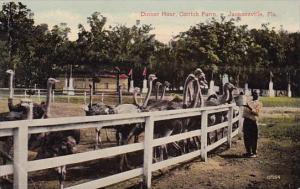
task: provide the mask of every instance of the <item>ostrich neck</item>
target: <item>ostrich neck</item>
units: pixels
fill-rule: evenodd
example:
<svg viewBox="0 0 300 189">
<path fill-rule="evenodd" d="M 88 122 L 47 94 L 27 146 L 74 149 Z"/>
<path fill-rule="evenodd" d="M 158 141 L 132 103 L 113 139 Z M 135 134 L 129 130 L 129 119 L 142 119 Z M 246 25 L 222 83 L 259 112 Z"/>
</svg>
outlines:
<svg viewBox="0 0 300 189">
<path fill-rule="evenodd" d="M 158 99 L 159 87 L 160 86 L 156 86 L 156 95 L 155 98 L 157 102 Z"/>
<path fill-rule="evenodd" d="M 10 74 L 10 78 L 9 89 L 9 98 L 13 99 L 13 91 L 14 93 L 13 88 L 13 81 L 14 77 L 13 74 Z"/>
<path fill-rule="evenodd" d="M 165 95 L 166 87 L 164 84 L 163 90 L 161 96 L 161 98 L 159 99 L 163 100 Z"/>
<path fill-rule="evenodd" d="M 14 93 L 13 88 L 13 76 L 14 78 L 13 74 L 10 74 L 9 90 L 8 107 L 11 112 L 13 108 L 13 91 Z"/>
<path fill-rule="evenodd" d="M 187 106 L 187 87 L 188 81 L 187 78 L 184 85 L 183 94 L 183 106 Z"/>
<path fill-rule="evenodd" d="M 90 85 L 90 88 L 89 93 L 90 91 L 89 98 L 89 105 L 91 108 L 92 104 L 92 87 Z"/>
<path fill-rule="evenodd" d="M 139 102 L 138 104 L 137 96 L 137 92 L 134 92 L 133 95 L 134 103 L 136 106 L 140 106 Z"/>
<path fill-rule="evenodd" d="M 226 87 L 224 90 L 224 94 L 221 99 L 220 102 L 220 104 L 224 104 L 228 102 L 230 100 L 230 96 L 231 96 L 229 91 Z"/>
<path fill-rule="evenodd" d="M 188 77 L 185 81 L 183 92 L 183 106 L 186 107 L 187 107 L 187 101 L 188 93 L 191 95 L 191 92 L 190 94 L 188 89 L 191 82 L 192 81 L 190 77 Z M 191 96 L 190 97 L 191 100 Z"/>
<path fill-rule="evenodd" d="M 142 106 L 143 107 L 145 108 L 146 107 L 152 91 L 152 81 L 150 78 L 149 82 L 149 86 L 147 94 L 144 102 Z"/>
<path fill-rule="evenodd" d="M 231 93 L 228 89 L 228 98 L 227 102 L 230 103 L 232 102 L 233 98 L 232 91 Z"/>
<path fill-rule="evenodd" d="M 33 118 L 33 103 L 29 103 L 29 105 L 27 113 L 27 120 L 32 120 Z"/>
<path fill-rule="evenodd" d="M 197 86 L 198 88 L 198 92 L 199 90 L 197 97 L 197 102 L 198 102 L 199 102 L 199 104 L 198 106 L 198 103 L 197 103 L 196 104 L 196 108 L 197 106 L 200 107 L 204 107 L 204 100 L 202 94 L 201 87 L 199 83 L 199 81 Z"/>
<path fill-rule="evenodd" d="M 50 103 L 51 97 L 52 85 L 53 84 L 49 83 L 47 85 L 47 91 L 46 104 L 46 108 L 45 115 L 48 116 L 50 112 Z"/>
<path fill-rule="evenodd" d="M 197 81 L 193 81 L 197 83 L 196 88 L 196 90 L 194 94 L 194 100 L 192 104 L 191 103 L 191 108 L 196 108 L 197 104 L 198 104 L 199 98 L 201 91 L 199 84 L 200 83 L 196 80 Z"/>
</svg>

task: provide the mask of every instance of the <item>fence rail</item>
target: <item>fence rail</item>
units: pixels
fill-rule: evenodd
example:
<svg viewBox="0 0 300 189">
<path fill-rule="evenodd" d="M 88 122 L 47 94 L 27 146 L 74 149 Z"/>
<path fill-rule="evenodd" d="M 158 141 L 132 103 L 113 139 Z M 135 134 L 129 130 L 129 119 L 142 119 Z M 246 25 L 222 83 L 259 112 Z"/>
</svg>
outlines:
<svg viewBox="0 0 300 189">
<path fill-rule="evenodd" d="M 238 134 L 238 129 L 232 132 L 232 124 L 239 121 L 240 113 L 238 117 L 233 117 L 233 110 L 239 108 L 234 104 L 220 106 L 189 109 L 174 110 L 155 112 L 148 112 L 132 114 L 107 115 L 95 116 L 74 117 L 60 118 L 53 118 L 45 120 L 29 120 L 6 122 L 0 122 L 0 137 L 7 136 L 13 136 L 14 140 L 14 157 L 12 165 L 4 165 L 0 166 L 0 176 L 14 174 L 14 189 L 27 189 L 28 172 L 36 171 L 65 165 L 79 163 L 141 150 L 144 150 L 144 160 L 143 167 L 120 173 L 110 176 L 91 181 L 77 185 L 68 187 L 68 189 L 85 188 L 98 188 L 113 184 L 132 178 L 139 176 L 143 176 L 145 184 L 149 189 L 151 185 L 152 172 L 199 156 L 205 161 L 207 160 L 207 152 L 217 147 L 226 142 L 231 146 L 231 138 Z M 145 123 L 145 136 L 142 142 L 85 152 L 69 155 L 40 160 L 28 161 L 28 134 L 75 129 L 93 128 L 100 127 L 111 127 L 115 125 L 130 124 L 133 123 Z M 159 162 L 153 163 L 153 148 L 160 145 L 189 138 L 201 135 L 201 149 L 185 154 L 165 160 Z M 201 129 L 199 129 L 162 138 L 154 138 L 154 123 L 157 121 L 196 116 L 201 115 Z M 228 121 L 209 127 L 207 126 L 209 113 L 228 111 Z M 210 145 L 207 144 L 207 133 L 224 127 L 228 128 L 227 136 Z"/>
<path fill-rule="evenodd" d="M 78 101 L 87 105 L 90 92 L 88 90 L 82 89 L 75 89 L 71 91 L 75 93 L 74 94 L 70 95 L 67 90 L 57 89 L 53 89 L 51 93 L 51 98 L 50 98 L 52 102 L 65 102 L 69 103 L 73 101 L 74 102 L 78 102 Z M 17 98 L 27 98 L 29 97 L 34 98 L 39 102 L 40 102 L 46 98 L 47 94 L 47 89 L 22 88 L 15 88 L 14 91 L 14 97 Z M 118 98 L 116 91 L 99 91 L 99 90 L 94 92 L 93 96 L 99 98 L 103 103 L 108 98 L 117 100 Z M 5 99 L 6 100 L 9 95 L 9 88 L 0 88 L 0 100 Z M 128 93 L 127 91 L 122 91 L 124 95 L 128 95 L 132 96 L 132 93 Z M 141 95 L 136 97 L 139 100 L 143 99 L 142 93 Z M 28 92 L 33 90 L 34 94 L 29 94 Z"/>
</svg>

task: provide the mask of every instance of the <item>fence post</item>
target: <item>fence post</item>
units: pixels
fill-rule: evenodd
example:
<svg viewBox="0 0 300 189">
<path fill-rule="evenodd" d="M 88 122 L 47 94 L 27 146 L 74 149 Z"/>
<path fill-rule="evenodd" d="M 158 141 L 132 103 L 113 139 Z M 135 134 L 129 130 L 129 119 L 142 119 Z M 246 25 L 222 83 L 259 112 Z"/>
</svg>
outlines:
<svg viewBox="0 0 300 189">
<path fill-rule="evenodd" d="M 101 98 L 101 102 L 103 102 L 104 98 L 104 93 L 102 93 Z"/>
<path fill-rule="evenodd" d="M 201 113 L 201 157 L 203 161 L 207 161 L 207 129 L 208 119 L 208 115 L 206 110 L 202 110 Z"/>
<path fill-rule="evenodd" d="M 229 148 L 231 148 L 232 140 L 232 128 L 233 112 L 233 106 L 231 106 L 229 107 L 228 116 L 228 134 L 227 138 L 228 137 L 227 139 Z"/>
<path fill-rule="evenodd" d="M 152 141 L 153 141 L 154 123 L 153 116 L 150 116 L 146 118 L 145 127 L 144 149 L 144 162 L 143 169 L 144 175 L 144 184 L 145 184 L 147 188 L 151 188 L 152 169 L 153 150 Z"/>
<path fill-rule="evenodd" d="M 86 95 L 87 97 L 86 92 L 85 90 L 84 93 L 84 104 L 86 105 L 87 104 L 86 101 Z"/>
<path fill-rule="evenodd" d="M 27 189 L 28 185 L 27 161 L 28 155 L 28 126 L 26 125 L 22 125 L 19 127 L 14 129 L 14 158 L 13 158 L 14 182 L 13 180 L 14 189 Z"/>
<path fill-rule="evenodd" d="M 24 97 L 26 100 L 27 95 L 26 88 L 24 91 Z"/>
</svg>

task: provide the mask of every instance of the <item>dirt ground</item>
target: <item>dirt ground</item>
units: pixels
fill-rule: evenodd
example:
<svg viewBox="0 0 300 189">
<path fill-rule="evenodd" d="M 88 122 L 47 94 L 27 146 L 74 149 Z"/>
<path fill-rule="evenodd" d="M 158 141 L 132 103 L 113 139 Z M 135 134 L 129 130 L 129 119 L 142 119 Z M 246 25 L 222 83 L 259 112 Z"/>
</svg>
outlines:
<svg viewBox="0 0 300 189">
<path fill-rule="evenodd" d="M 258 158 L 243 158 L 244 149 L 243 142 L 241 137 L 234 137 L 232 149 L 227 149 L 226 144 L 209 154 L 208 162 L 202 162 L 199 158 L 185 163 L 174 166 L 160 172 L 154 172 L 152 184 L 154 189 L 164 189 L 168 188 L 177 189 L 182 188 L 187 189 L 208 188 L 208 189 L 221 188 L 300 188 L 300 139 L 295 141 L 285 137 L 273 138 L 268 135 L 268 128 L 277 124 L 274 118 L 291 118 L 293 124 L 299 128 L 300 108 L 264 108 L 261 125 L 264 127 L 260 133 L 258 145 Z M 108 158 L 108 159 L 92 161 L 81 165 L 73 165 L 68 168 L 68 172 L 66 186 L 70 186 L 75 184 L 84 182 L 112 174 L 114 174 L 118 164 L 118 158 Z M 52 170 L 30 173 L 30 188 L 58 188 L 58 184 L 56 176 Z M 64 103 L 56 103 L 51 106 L 52 117 L 83 116 L 84 112 L 81 105 Z M 93 149 L 94 129 L 88 129 L 82 132 L 83 140 L 79 148 L 84 151 Z M 140 184 L 141 178 L 136 178 L 125 182 L 108 187 L 108 189 L 127 188 L 140 188 Z M 109 138 L 114 138 L 113 132 L 109 132 Z M 141 165 L 141 158 L 137 161 L 137 165 Z M 64 107 L 64 112 L 60 111 L 62 106 Z M 107 147 L 114 144 L 106 143 Z M 294 131 L 299 133 L 300 129 Z"/>
<path fill-rule="evenodd" d="M 153 181 L 153 188 L 191 188 L 189 189 L 198 188 L 263 188 L 300 188 L 300 175 L 299 158 L 300 152 L 299 145 L 293 147 L 282 145 L 266 138 L 260 138 L 258 149 L 258 158 L 243 158 L 244 148 L 242 140 L 235 140 L 232 148 L 219 153 L 213 154 L 211 158 L 209 158 L 207 162 L 202 162 L 198 159 L 166 174 Z"/>
</svg>

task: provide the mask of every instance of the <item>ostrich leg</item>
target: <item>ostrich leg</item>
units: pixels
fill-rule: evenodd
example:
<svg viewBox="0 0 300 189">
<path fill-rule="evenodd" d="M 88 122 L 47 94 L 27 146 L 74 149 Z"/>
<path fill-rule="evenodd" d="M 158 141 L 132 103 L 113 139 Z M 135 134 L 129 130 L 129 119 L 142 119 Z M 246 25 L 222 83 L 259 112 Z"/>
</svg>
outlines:
<svg viewBox="0 0 300 189">
<path fill-rule="evenodd" d="M 66 178 L 66 167 L 65 165 L 63 166 L 58 167 L 56 171 L 57 171 L 59 180 L 59 188 L 62 189 L 64 188 L 64 182 Z"/>
<path fill-rule="evenodd" d="M 101 136 L 101 129 L 99 128 L 94 129 L 96 130 L 96 144 L 94 148 L 97 149 L 99 148 L 99 145 L 101 149 L 102 145 L 102 142 L 100 134 Z"/>
<path fill-rule="evenodd" d="M 108 132 L 107 129 L 103 129 L 105 130 L 106 140 L 107 142 L 111 142 L 111 141 L 108 136 Z"/>
</svg>

